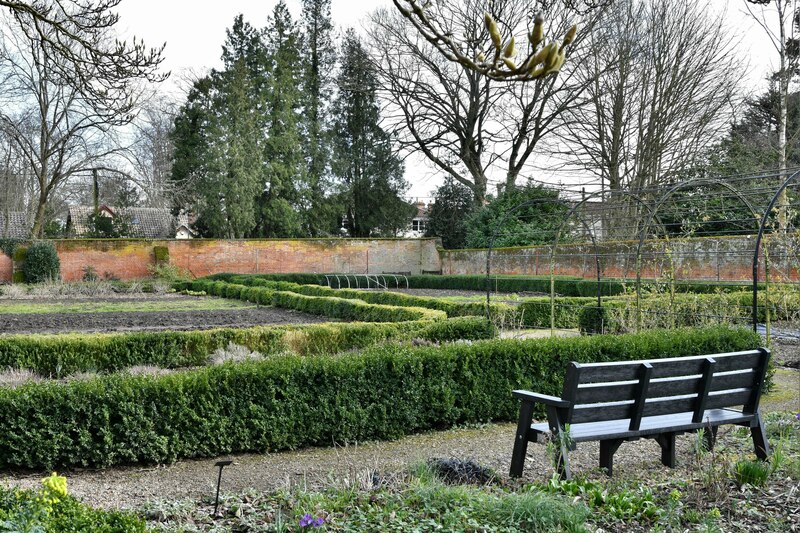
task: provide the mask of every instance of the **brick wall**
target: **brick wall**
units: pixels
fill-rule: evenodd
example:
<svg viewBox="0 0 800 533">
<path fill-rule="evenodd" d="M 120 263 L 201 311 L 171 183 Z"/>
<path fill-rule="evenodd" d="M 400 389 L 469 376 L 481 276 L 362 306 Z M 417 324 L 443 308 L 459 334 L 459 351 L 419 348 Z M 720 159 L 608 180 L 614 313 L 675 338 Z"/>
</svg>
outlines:
<svg viewBox="0 0 800 533">
<path fill-rule="evenodd" d="M 326 240 L 214 240 L 197 239 L 156 241 L 136 240 L 68 240 L 54 241 L 61 260 L 63 278 L 68 281 L 81 279 L 85 267 L 92 266 L 99 275 L 109 273 L 121 279 L 145 278 L 149 275 L 148 267 L 154 263 L 154 246 L 167 246 L 171 263 L 198 276 L 221 272 L 254 273 L 311 272 L 359 273 L 408 272 L 414 274 L 440 271 L 445 274 L 485 274 L 487 250 L 437 250 L 434 239 L 374 240 L 330 239 Z M 644 277 L 663 277 L 673 268 L 677 279 L 746 280 L 751 279 L 754 239 L 750 237 L 730 237 L 648 242 L 644 249 L 642 273 Z M 497 249 L 492 253 L 492 272 L 496 274 L 548 275 L 550 271 L 550 246 Z M 636 270 L 636 242 L 607 242 L 599 247 L 603 277 L 634 278 Z M 556 274 L 595 277 L 595 251 L 590 244 L 560 246 L 556 258 Z M 800 245 L 789 243 L 785 245 L 770 244 L 771 280 L 800 280 L 798 269 Z M 11 281 L 11 260 L 0 253 L 0 282 Z"/>
<path fill-rule="evenodd" d="M 221 272 L 254 273 L 317 272 L 357 273 L 408 272 L 417 274 L 423 271 L 437 271 L 441 269 L 435 239 L 383 240 L 357 240 L 341 239 L 319 240 L 194 240 L 64 240 L 54 241 L 61 263 L 62 278 L 66 281 L 81 280 L 85 267 L 90 266 L 101 276 L 107 273 L 122 279 L 144 278 L 149 275 L 148 267 L 154 263 L 154 246 L 165 246 L 169 249 L 170 263 L 199 276 Z M 8 282 L 11 278 L 11 263 L 6 256 L 0 259 L 0 281 Z"/>
<path fill-rule="evenodd" d="M 707 238 L 651 241 L 645 244 L 642 255 L 642 276 L 648 278 L 665 277 L 671 270 L 677 279 L 718 280 L 751 280 L 755 238 L 751 236 Z M 555 255 L 555 274 L 593 278 L 596 274 L 595 252 L 600 256 L 602 277 L 635 278 L 637 242 L 603 242 L 596 251 L 591 244 L 565 245 L 559 247 Z M 551 246 L 496 249 L 492 253 L 491 270 L 493 274 L 526 275 L 549 275 L 551 266 Z M 798 269 L 800 249 L 794 242 L 769 243 L 770 269 L 771 281 L 800 280 Z M 486 274 L 487 250 L 448 250 L 440 252 L 443 274 Z M 763 255 L 761 261 L 760 278 L 764 279 Z"/>
</svg>

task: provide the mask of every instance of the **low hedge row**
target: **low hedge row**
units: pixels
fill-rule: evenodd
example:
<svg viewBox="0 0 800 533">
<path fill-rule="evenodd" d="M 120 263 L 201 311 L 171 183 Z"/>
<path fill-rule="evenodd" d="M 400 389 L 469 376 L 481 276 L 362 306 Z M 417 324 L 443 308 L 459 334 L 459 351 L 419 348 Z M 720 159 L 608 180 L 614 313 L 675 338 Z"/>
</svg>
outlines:
<svg viewBox="0 0 800 533">
<path fill-rule="evenodd" d="M 409 288 L 465 290 L 486 291 L 486 275 L 413 275 L 403 277 L 401 281 L 408 280 Z M 550 276 L 492 276 L 491 281 L 492 290 L 498 292 L 533 292 L 550 293 Z M 673 286 L 676 292 L 683 293 L 711 294 L 722 292 L 739 292 L 749 290 L 753 285 L 747 282 L 698 280 L 676 280 Z M 325 274 L 275 274 L 247 275 L 222 273 L 207 277 L 213 280 L 229 281 L 233 279 L 251 278 L 311 285 L 327 285 Z M 554 281 L 556 293 L 562 296 L 579 297 L 597 297 L 597 281 L 573 276 L 556 276 Z M 635 285 L 635 280 L 603 279 L 601 283 L 601 296 L 613 296 L 625 293 L 625 288 L 632 289 Z M 670 290 L 670 284 L 661 280 L 646 278 L 642 280 L 643 288 L 666 292 Z M 336 288 L 348 288 L 346 279 L 342 275 L 337 282 L 335 277 L 329 278 Z M 384 275 L 388 280 L 393 281 L 392 275 Z M 764 289 L 764 284 L 759 284 L 760 290 Z"/>
<path fill-rule="evenodd" d="M 175 286 L 177 290 L 186 288 L 228 298 L 238 298 L 262 304 L 282 305 L 276 301 L 269 291 L 284 291 L 314 297 L 357 300 L 377 305 L 410 308 L 422 308 L 443 311 L 448 317 L 469 316 L 485 316 L 485 302 L 453 302 L 434 297 L 417 296 L 388 291 L 366 291 L 354 289 L 336 289 L 315 285 L 300 285 L 292 282 L 266 280 L 259 277 L 243 276 L 230 276 L 227 281 L 211 281 L 204 279 Z M 512 307 L 505 304 L 492 304 L 493 314 L 504 315 L 514 312 Z M 324 311 L 317 314 L 326 314 Z"/>
<path fill-rule="evenodd" d="M 38 335 L 16 335 L 0 336 L 0 368 L 16 368 L 27 369 L 41 375 L 59 378 L 79 372 L 112 372 L 139 365 L 152 365 L 164 368 L 179 368 L 205 365 L 211 352 L 232 342 L 267 355 L 285 352 L 294 352 L 300 355 L 331 354 L 365 347 L 390 340 L 399 341 L 418 338 L 432 342 L 448 342 L 460 338 L 472 340 L 493 338 L 497 334 L 490 322 L 480 316 L 436 321 L 427 320 L 390 323 L 336 323 L 296 326 L 266 326 L 238 329 L 229 328 L 198 331 L 182 331 L 94 334 Z"/>
<path fill-rule="evenodd" d="M 233 452 L 266 451 L 378 439 L 392 439 L 413 432 L 495 420 L 514 420 L 519 406 L 509 393 L 519 387 L 552 394 L 559 393 L 568 361 L 580 362 L 650 358 L 741 350 L 758 346 L 760 338 L 750 331 L 713 328 L 703 330 L 657 331 L 633 335 L 560 338 L 521 341 L 501 340 L 451 344 L 433 348 L 392 345 L 344 355 L 312 357 L 284 356 L 253 362 L 221 365 L 160 376 L 136 377 L 118 373 L 84 381 L 33 384 L 0 391 L 0 468 L 21 467 L 39 469 L 74 466 L 106 467 L 113 464 L 170 462 L 180 458 L 216 456 Z"/>
<path fill-rule="evenodd" d="M 307 286 L 286 282 L 273 282 L 262 280 L 256 280 L 250 285 L 200 279 L 192 282 L 176 284 L 177 289 L 185 288 L 227 298 L 240 299 L 263 305 L 271 305 L 339 319 L 373 322 L 393 322 L 424 319 L 435 320 L 446 318 L 446 313 L 439 310 L 429 308 L 368 303 L 354 297 L 350 299 L 339 297 L 338 291 L 315 286 Z M 311 294 L 302 294 L 305 287 Z"/>
<path fill-rule="evenodd" d="M 610 299 L 602 302 L 602 310 L 597 308 L 596 302 L 591 302 L 580 310 L 578 322 L 581 331 L 589 333 L 618 333 L 636 330 L 638 320 L 642 329 L 657 327 L 694 327 L 721 323 L 744 324 L 752 321 L 752 306 L 753 298 L 751 292 L 732 292 L 711 294 L 685 294 L 650 296 L 641 300 L 641 312 L 639 316 L 634 299 Z M 767 319 L 767 300 L 769 300 L 769 313 L 771 320 L 797 320 L 800 316 L 800 293 L 784 291 L 768 295 L 763 292 L 759 293 L 758 321 L 763 322 Z"/>
<path fill-rule="evenodd" d="M 401 288 L 407 279 L 409 288 L 486 291 L 486 276 L 480 275 L 412 275 L 400 278 Z M 551 293 L 550 276 L 492 276 L 491 281 L 492 291 L 507 293 L 530 292 Z M 247 275 L 223 273 L 212 275 L 206 279 L 246 284 L 245 279 L 258 279 L 276 282 L 286 282 L 307 285 L 327 285 L 325 274 L 277 274 Z M 597 281 L 571 276 L 557 276 L 554 281 L 556 294 L 567 296 L 597 296 Z M 605 296 L 624 293 L 624 285 L 617 280 L 602 280 L 601 285 L 601 294 Z M 328 275 L 334 289 L 348 289 L 352 287 L 344 276 L 336 277 Z M 394 281 L 393 275 L 381 275 L 390 282 Z"/>
</svg>

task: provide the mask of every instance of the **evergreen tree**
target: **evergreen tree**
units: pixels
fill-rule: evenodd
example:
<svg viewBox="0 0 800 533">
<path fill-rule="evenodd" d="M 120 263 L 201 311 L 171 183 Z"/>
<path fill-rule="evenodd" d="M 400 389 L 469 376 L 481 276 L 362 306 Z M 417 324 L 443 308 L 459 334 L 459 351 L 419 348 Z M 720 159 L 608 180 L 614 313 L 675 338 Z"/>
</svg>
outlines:
<svg viewBox="0 0 800 533">
<path fill-rule="evenodd" d="M 257 221 L 256 199 L 263 188 L 264 178 L 263 158 L 264 102 L 266 54 L 258 32 L 242 20 L 241 14 L 235 20 L 232 29 L 228 30 L 222 57 L 225 69 L 220 72 L 214 71 L 207 77 L 195 83 L 188 100 L 176 119 L 174 179 L 182 180 L 195 189 L 194 208 L 200 218 L 198 226 L 209 236 L 241 238 L 253 235 Z"/>
<path fill-rule="evenodd" d="M 403 176 L 404 171 L 403 164 L 392 151 L 390 135 L 380 127 L 380 114 L 377 99 L 377 86 L 376 73 L 371 60 L 354 31 L 350 28 L 345 36 L 341 52 L 341 67 L 337 80 L 338 95 L 333 105 L 334 133 L 333 172 L 342 185 L 341 201 L 344 207 L 347 228 L 351 236 L 359 237 L 396 235 L 398 231 L 407 226 L 415 211 L 414 207 L 402 200 L 401 195 L 409 187 Z"/>
<path fill-rule="evenodd" d="M 430 211 L 428 228 L 426 236 L 440 237 L 444 248 L 449 249 L 463 248 L 466 243 L 467 228 L 465 222 L 474 209 L 473 193 L 469 188 L 455 181 L 452 177 L 448 176 L 444 184 L 437 188 L 434 198 L 434 203 Z"/>
<path fill-rule="evenodd" d="M 333 41 L 333 27 L 330 14 L 331 0 L 303 0 L 302 20 L 304 28 L 303 64 L 304 154 L 306 161 L 309 208 L 304 215 L 304 224 L 307 234 L 313 236 L 330 233 L 338 228 L 335 209 L 325 193 L 329 189 L 328 168 L 330 147 L 329 138 L 329 125 L 327 104 L 331 95 L 332 73 L 335 66 L 335 51 Z"/>
<path fill-rule="evenodd" d="M 472 214 L 466 222 L 467 232 L 466 246 L 470 248 L 487 248 L 494 234 L 493 247 L 505 247 L 552 244 L 558 230 L 564 221 L 569 209 L 566 203 L 560 199 L 558 190 L 539 185 L 532 186 L 529 182 L 527 187 L 505 190 L 488 204 Z M 514 209 L 524 203 L 530 203 L 525 208 Z M 563 235 L 562 243 L 570 237 Z"/>
<path fill-rule="evenodd" d="M 265 144 L 265 185 L 259 201 L 260 209 L 259 234 L 268 237 L 293 237 L 303 235 L 299 210 L 304 207 L 307 190 L 302 187 L 305 174 L 305 169 L 299 124 L 300 89 L 301 65 L 297 30 L 285 2 L 281 0 L 276 6 L 266 28 L 267 42 L 267 59 L 270 75 L 266 105 L 267 133 Z"/>
</svg>

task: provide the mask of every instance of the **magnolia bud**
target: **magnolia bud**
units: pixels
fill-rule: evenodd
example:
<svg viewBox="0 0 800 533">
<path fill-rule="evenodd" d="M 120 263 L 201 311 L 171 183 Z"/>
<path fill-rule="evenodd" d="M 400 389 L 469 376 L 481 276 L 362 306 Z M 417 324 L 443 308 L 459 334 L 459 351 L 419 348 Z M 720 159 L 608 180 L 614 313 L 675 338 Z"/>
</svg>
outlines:
<svg viewBox="0 0 800 533">
<path fill-rule="evenodd" d="M 512 35 L 511 39 L 504 49 L 504 56 L 508 58 L 509 58 L 513 57 L 517 55 L 517 51 L 515 45 L 515 40 L 513 36 Z"/>
<path fill-rule="evenodd" d="M 572 25 L 566 34 L 563 41 L 563 45 L 565 46 L 571 44 L 574 40 L 576 36 L 577 30 L 577 25 Z"/>
<path fill-rule="evenodd" d="M 517 69 L 517 67 L 513 60 L 509 58 L 505 57 L 504 56 L 503 60 L 506 66 L 512 71 Z"/>
<path fill-rule="evenodd" d="M 500 50 L 501 46 L 501 36 L 498 28 L 496 23 L 489 13 L 487 11 L 484 15 L 485 19 L 485 23 L 487 28 L 489 32 L 493 43 L 496 49 Z"/>
<path fill-rule="evenodd" d="M 537 15 L 534 21 L 534 27 L 532 31 L 529 36 L 529 40 L 532 45 L 534 49 L 543 41 L 544 37 L 543 22 L 545 21 L 541 15 Z"/>
</svg>

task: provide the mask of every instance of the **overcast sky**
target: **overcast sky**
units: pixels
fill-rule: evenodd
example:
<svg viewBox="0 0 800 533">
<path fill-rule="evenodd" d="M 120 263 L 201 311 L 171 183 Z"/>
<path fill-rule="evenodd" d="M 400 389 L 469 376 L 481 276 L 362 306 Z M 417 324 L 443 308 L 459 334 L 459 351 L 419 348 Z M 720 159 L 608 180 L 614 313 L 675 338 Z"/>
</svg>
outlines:
<svg viewBox="0 0 800 533">
<path fill-rule="evenodd" d="M 230 27 L 235 16 L 242 13 L 246 21 L 257 27 L 263 27 L 278 0 L 227 0 L 219 1 L 175 0 L 124 0 L 118 8 L 121 34 L 128 38 L 133 35 L 144 40 L 150 47 L 166 43 L 164 68 L 173 72 L 172 88 L 181 77 L 181 72 L 187 69 L 197 71 L 220 66 L 221 47 L 224 41 L 226 28 Z M 775 62 L 776 53 L 770 46 L 762 30 L 744 12 L 745 0 L 695 0 L 709 2 L 716 9 L 726 9 L 726 18 L 731 28 L 739 32 L 744 57 L 750 64 L 747 83 L 753 91 L 765 88 L 764 77 Z M 341 29 L 352 27 L 360 29 L 367 14 L 379 7 L 392 5 L 392 0 L 332 0 L 332 15 L 335 25 Z M 409 196 L 426 197 L 439 181 L 435 174 L 428 171 L 412 161 L 408 161 L 406 177 L 412 186 Z M 294 18 L 299 17 L 301 0 L 286 0 Z"/>
</svg>

